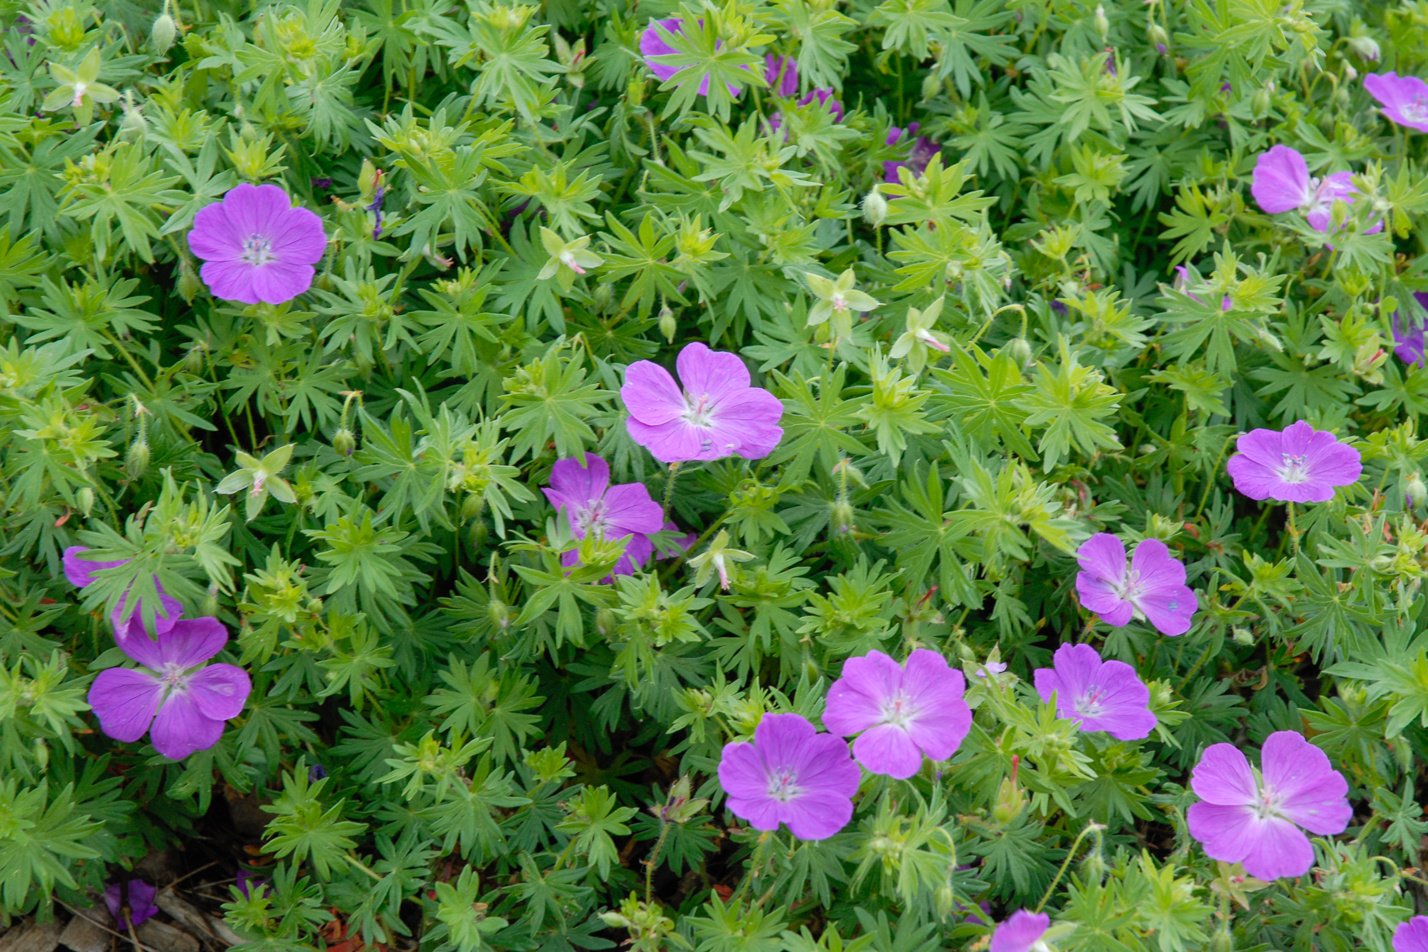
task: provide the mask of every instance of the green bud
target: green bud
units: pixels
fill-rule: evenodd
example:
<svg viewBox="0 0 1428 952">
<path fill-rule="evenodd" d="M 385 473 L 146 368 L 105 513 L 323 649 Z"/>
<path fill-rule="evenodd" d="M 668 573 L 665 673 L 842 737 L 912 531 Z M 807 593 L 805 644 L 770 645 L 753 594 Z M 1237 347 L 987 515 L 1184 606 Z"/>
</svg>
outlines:
<svg viewBox="0 0 1428 952">
<path fill-rule="evenodd" d="M 171 15 L 166 10 L 156 18 L 152 26 L 149 39 L 151 48 L 159 55 L 164 55 L 172 47 L 177 35 L 177 24 Z"/>
<path fill-rule="evenodd" d="M 881 194 L 878 185 L 874 187 L 862 200 L 862 213 L 865 220 L 872 226 L 879 227 L 886 220 L 888 209 L 888 204 L 886 200 Z"/>
<path fill-rule="evenodd" d="M 666 305 L 661 308 L 658 317 L 658 328 L 667 341 L 672 344 L 677 330 L 677 323 L 673 311 Z"/>
<path fill-rule="evenodd" d="M 1408 498 L 1407 504 L 1415 508 L 1423 504 L 1428 494 L 1428 487 L 1420 474 L 1414 471 L 1405 482 L 1405 492 Z"/>
<path fill-rule="evenodd" d="M 845 500 L 839 500 L 832 505 L 830 517 L 830 522 L 835 533 L 839 535 L 845 535 L 855 530 L 855 512 L 852 506 Z"/>
<path fill-rule="evenodd" d="M 185 259 L 180 267 L 180 272 L 177 284 L 178 294 L 190 305 L 202 289 L 200 278 L 190 263 Z M 196 353 L 196 350 L 189 353 Z"/>
<path fill-rule="evenodd" d="M 1253 115 L 1257 118 L 1262 118 L 1268 114 L 1273 104 L 1274 82 L 1270 80 L 1256 90 L 1251 99 L 1251 107 Z"/>
<path fill-rule="evenodd" d="M 1019 816 L 1025 808 L 1027 800 L 1013 776 L 1007 776 L 1000 784 L 992 810 L 992 814 L 997 823 L 1003 825 L 1009 824 Z"/>
<path fill-rule="evenodd" d="M 1168 47 L 1169 38 L 1165 30 L 1157 23 L 1151 23 L 1147 31 L 1147 35 L 1151 45 L 1158 50 Z"/>
<path fill-rule="evenodd" d="M 614 614 L 607 608 L 602 607 L 596 611 L 594 620 L 597 632 L 602 636 L 607 638 L 616 630 L 616 620 Z"/>
<path fill-rule="evenodd" d="M 1248 646 L 1253 644 L 1254 640 L 1252 632 L 1243 627 L 1236 627 L 1232 629 L 1232 638 L 1238 645 Z"/>
<path fill-rule="evenodd" d="M 512 616 L 509 606 L 496 599 L 492 598 L 489 602 L 487 608 L 488 617 L 494 626 L 503 631 L 509 629 L 512 620 Z"/>
<path fill-rule="evenodd" d="M 1030 344 L 1025 338 L 1017 337 L 1007 343 L 1006 348 L 1015 361 L 1024 369 L 1031 365 L 1033 356 Z"/>
<path fill-rule="evenodd" d="M 151 456 L 150 449 L 146 439 L 140 436 L 130 446 L 126 455 L 125 467 L 129 475 L 133 478 L 138 478 L 147 470 Z"/>
<path fill-rule="evenodd" d="M 1094 13 L 1094 22 L 1097 30 L 1100 35 L 1102 42 L 1106 41 L 1108 37 L 1110 26 L 1105 9 L 1103 5 L 1098 4 Z"/>
<path fill-rule="evenodd" d="M 96 496 L 92 488 L 86 486 L 79 489 L 76 495 L 76 500 L 80 511 L 87 517 L 90 515 L 96 500 Z"/>
<path fill-rule="evenodd" d="M 344 426 L 337 431 L 332 440 L 332 445 L 335 451 L 344 456 L 350 457 L 356 449 L 355 437 L 351 430 Z"/>
</svg>

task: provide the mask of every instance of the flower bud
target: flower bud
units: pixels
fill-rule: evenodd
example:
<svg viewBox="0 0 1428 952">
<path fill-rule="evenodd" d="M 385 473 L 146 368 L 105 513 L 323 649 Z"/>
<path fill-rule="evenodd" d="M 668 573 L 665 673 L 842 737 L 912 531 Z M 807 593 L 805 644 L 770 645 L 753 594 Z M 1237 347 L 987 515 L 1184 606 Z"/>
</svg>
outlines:
<svg viewBox="0 0 1428 952">
<path fill-rule="evenodd" d="M 218 590 L 217 585 L 210 585 L 201 604 L 201 617 L 210 617 L 215 616 L 219 613 Z"/>
<path fill-rule="evenodd" d="M 350 457 L 356 449 L 355 437 L 351 430 L 344 426 L 340 428 L 334 436 L 332 442 L 333 449 L 345 457 Z"/>
<path fill-rule="evenodd" d="M 1010 823 L 1018 817 L 1026 807 L 1027 800 L 1013 776 L 1007 776 L 1000 784 L 992 810 L 993 819 L 999 824 L 1005 825 Z"/>
<path fill-rule="evenodd" d="M 1346 83 L 1350 83 L 1356 80 L 1359 74 L 1356 69 L 1350 64 L 1345 64 L 1344 69 L 1344 78 Z"/>
<path fill-rule="evenodd" d="M 661 308 L 658 317 L 658 329 L 668 343 L 673 343 L 677 329 L 677 323 L 672 309 L 666 305 Z"/>
<path fill-rule="evenodd" d="M 1015 361 L 1024 369 L 1030 366 L 1032 362 L 1032 350 L 1028 340 L 1018 336 L 1007 343 L 1006 348 Z"/>
<path fill-rule="evenodd" d="M 125 107 L 123 111 L 119 129 L 120 136 L 126 139 L 141 139 L 147 130 L 147 122 L 138 108 Z"/>
<path fill-rule="evenodd" d="M 159 55 L 163 55 L 172 47 L 177 35 L 177 25 L 173 17 L 165 10 L 153 22 L 149 39 L 151 48 Z"/>
<path fill-rule="evenodd" d="M 1151 23 L 1147 31 L 1148 39 L 1158 52 L 1163 53 L 1168 49 L 1169 38 L 1165 30 L 1157 23 Z"/>
<path fill-rule="evenodd" d="M 602 607 L 596 611 L 594 620 L 596 631 L 602 636 L 608 638 L 615 632 L 617 625 L 614 613 L 607 608 Z"/>
<path fill-rule="evenodd" d="M 1262 118 L 1268 114 L 1273 103 L 1273 82 L 1267 83 L 1256 90 L 1251 98 L 1251 104 L 1252 114 L 1257 118 Z"/>
<path fill-rule="evenodd" d="M 512 619 L 509 606 L 492 597 L 487 606 L 488 617 L 494 626 L 503 632 L 509 629 Z"/>
<path fill-rule="evenodd" d="M 855 528 L 854 509 L 846 500 L 841 499 L 832 505 L 830 517 L 830 522 L 836 535 L 845 535 L 852 532 Z"/>
<path fill-rule="evenodd" d="M 921 93 L 923 101 L 929 101 L 937 99 L 942 95 L 943 81 L 936 71 L 928 71 L 923 80 Z"/>
<path fill-rule="evenodd" d="M 862 213 L 865 220 L 874 227 L 880 227 L 886 219 L 888 210 L 888 204 L 886 200 L 881 194 L 878 185 L 874 187 L 862 200 Z"/>
<path fill-rule="evenodd" d="M 1098 4 L 1094 13 L 1094 22 L 1103 42 L 1108 38 L 1110 25 L 1103 5 Z"/>
<path fill-rule="evenodd" d="M 177 284 L 177 290 L 186 303 L 191 304 L 202 288 L 199 277 L 191 265 L 185 263 L 180 266 L 180 272 Z"/>
<path fill-rule="evenodd" d="M 1428 495 L 1428 489 L 1420 473 L 1413 472 L 1405 482 L 1406 505 L 1411 509 L 1415 509 L 1422 505 Z"/>
<path fill-rule="evenodd" d="M 92 488 L 86 486 L 79 489 L 76 495 L 76 502 L 81 512 L 87 517 L 89 516 L 95 503 L 96 499 L 95 494 Z"/>
<path fill-rule="evenodd" d="M 146 439 L 140 436 L 130 446 L 126 455 L 125 467 L 131 478 L 138 478 L 147 470 L 151 456 L 150 449 Z"/>
<path fill-rule="evenodd" d="M 1368 36 L 1352 36 L 1347 39 L 1347 44 L 1354 53 L 1366 61 L 1375 62 L 1379 60 L 1381 53 L 1379 45 L 1376 40 Z"/>
</svg>

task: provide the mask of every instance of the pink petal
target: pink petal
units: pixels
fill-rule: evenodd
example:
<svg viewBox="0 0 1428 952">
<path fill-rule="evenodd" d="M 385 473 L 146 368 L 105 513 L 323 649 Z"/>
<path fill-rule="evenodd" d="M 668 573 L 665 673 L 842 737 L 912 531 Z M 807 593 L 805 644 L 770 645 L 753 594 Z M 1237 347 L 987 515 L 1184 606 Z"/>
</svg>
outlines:
<svg viewBox="0 0 1428 952">
<path fill-rule="evenodd" d="M 648 426 L 658 426 L 680 419 L 688 409 L 684 396 L 669 373 L 652 361 L 637 361 L 626 368 L 624 383 L 620 391 L 621 397 L 631 417 Z"/>
<path fill-rule="evenodd" d="M 553 506 L 571 508 L 587 505 L 592 501 L 602 498 L 609 483 L 609 466 L 603 459 L 592 454 L 586 454 L 584 467 L 577 458 L 564 458 L 557 461 L 552 468 L 548 487 L 543 491 Z"/>
<path fill-rule="evenodd" d="M 187 236 L 188 247 L 196 257 L 209 261 L 236 261 L 242 251 L 242 240 L 244 236 L 239 234 L 229 221 L 221 200 L 205 206 L 196 213 L 192 227 Z"/>
<path fill-rule="evenodd" d="M 1270 880 L 1285 877 L 1297 877 L 1309 871 L 1314 863 L 1314 851 L 1306 835 L 1290 821 L 1276 818 L 1250 821 L 1241 831 L 1246 847 L 1244 857 L 1241 861 L 1247 873 L 1259 879 Z"/>
<path fill-rule="evenodd" d="M 843 829 L 852 818 L 853 806 L 849 798 L 823 794 L 811 794 L 799 798 L 786 806 L 784 820 L 795 837 L 802 840 L 815 841 L 829 838 Z"/>
<path fill-rule="evenodd" d="M 657 425 L 647 425 L 631 416 L 626 418 L 626 428 L 633 441 L 644 447 L 657 459 L 664 463 L 682 462 L 701 459 L 704 441 L 702 431 L 680 419 Z"/>
<path fill-rule="evenodd" d="M 1307 203 L 1310 198 L 1308 168 L 1302 155 L 1295 150 L 1283 145 L 1277 145 L 1260 155 L 1253 173 L 1251 191 L 1257 203 L 1263 211 L 1273 214 L 1294 210 Z"/>
<path fill-rule="evenodd" d="M 225 722 L 205 717 L 191 698 L 176 694 L 167 701 L 154 719 L 150 735 L 153 746 L 163 756 L 171 760 L 181 760 L 197 751 L 208 749 L 217 744 L 223 733 Z"/>
<path fill-rule="evenodd" d="M 906 779 L 916 774 L 922 765 L 923 754 L 904 728 L 890 724 L 881 724 L 861 734 L 853 743 L 853 753 L 859 763 L 871 772 L 899 779 Z"/>
<path fill-rule="evenodd" d="M 664 516 L 660 504 L 652 499 L 647 488 L 642 483 L 613 485 L 605 492 L 606 518 L 609 525 L 623 533 L 637 533 L 648 534 L 661 531 L 664 527 Z"/>
<path fill-rule="evenodd" d="M 200 276 L 213 295 L 219 299 L 248 304 L 260 303 L 253 286 L 253 274 L 257 269 L 245 262 L 233 261 L 208 261 L 200 267 Z"/>
<path fill-rule="evenodd" d="M 874 651 L 865 656 L 850 659 L 844 664 L 842 675 L 829 690 L 822 720 L 829 731 L 844 736 L 851 736 L 869 728 L 883 719 L 882 707 L 897 691 L 902 681 L 902 670 L 889 656 L 879 651 Z"/>
<path fill-rule="evenodd" d="M 717 402 L 718 398 L 749 388 L 751 380 L 749 371 L 741 358 L 735 353 L 713 351 L 702 343 L 696 342 L 683 347 L 677 358 L 676 365 L 681 383 L 691 402 L 697 402 L 698 396 L 707 395 Z"/>
<path fill-rule="evenodd" d="M 139 740 L 148 730 L 158 708 L 163 688 L 158 680 L 140 671 L 122 668 L 112 668 L 101 672 L 91 686 L 88 696 L 88 703 L 100 721 L 101 730 L 109 737 L 126 743 Z"/>
<path fill-rule="evenodd" d="M 1257 787 L 1247 759 L 1239 749 L 1228 743 L 1217 743 L 1206 748 L 1191 775 L 1191 788 L 1196 795 L 1206 802 L 1226 806 L 1243 806 L 1254 802 L 1257 797 Z"/>
<path fill-rule="evenodd" d="M 214 664 L 201 669 L 187 679 L 188 693 L 201 714 L 210 719 L 224 721 L 234 718 L 241 712 L 251 691 L 251 681 L 247 673 L 242 669 L 230 664 Z"/>
<path fill-rule="evenodd" d="M 746 742 L 732 742 L 724 746 L 718 768 L 718 775 L 721 786 L 730 798 L 757 799 L 767 795 L 768 777 L 763 761 L 753 744 Z"/>
<path fill-rule="evenodd" d="M 276 221 L 278 229 L 272 236 L 272 250 L 280 264 L 312 265 L 321 260 L 326 251 L 327 241 L 322 220 L 317 214 L 306 208 L 288 208 Z"/>
<path fill-rule="evenodd" d="M 307 291 L 311 286 L 315 276 L 315 270 L 310 264 L 275 262 L 251 269 L 249 280 L 253 295 L 263 303 L 274 304 L 284 303 Z"/>
<path fill-rule="evenodd" d="M 234 234 L 240 241 L 251 235 L 275 236 L 281 229 L 274 226 L 281 222 L 284 215 L 291 207 L 291 202 L 286 192 L 279 186 L 268 184 L 256 186 L 246 183 L 236 186 L 225 194 L 223 201 L 225 212 Z"/>
<path fill-rule="evenodd" d="M 193 619 L 183 619 L 177 622 L 169 632 L 161 636 L 158 641 L 158 650 L 162 664 L 173 664 L 185 669 L 195 667 L 206 662 L 216 655 L 228 641 L 228 634 L 222 623 L 212 616 Z"/>
<path fill-rule="evenodd" d="M 1343 832 L 1352 818 L 1353 811 L 1347 799 L 1348 786 L 1344 777 L 1333 768 L 1326 754 L 1295 731 L 1280 731 L 1270 735 L 1264 744 L 1261 758 L 1264 782 L 1281 800 L 1283 811 L 1290 820 L 1316 834 L 1331 835 Z"/>
</svg>

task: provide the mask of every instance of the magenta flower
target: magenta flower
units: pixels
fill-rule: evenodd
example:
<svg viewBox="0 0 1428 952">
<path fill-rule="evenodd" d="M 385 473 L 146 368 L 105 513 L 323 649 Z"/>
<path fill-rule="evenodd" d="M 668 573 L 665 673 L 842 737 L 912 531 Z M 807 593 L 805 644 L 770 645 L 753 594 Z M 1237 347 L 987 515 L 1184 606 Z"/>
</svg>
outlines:
<svg viewBox="0 0 1428 952">
<path fill-rule="evenodd" d="M 99 673 L 87 696 L 105 735 L 125 743 L 136 742 L 148 732 L 156 751 L 172 760 L 180 760 L 197 751 L 211 748 L 219 741 L 226 722 L 240 713 L 252 688 L 247 672 L 231 664 L 205 664 L 225 646 L 229 635 L 216 617 L 180 620 L 155 640 L 142 638 L 120 645 L 128 656 L 154 673 L 128 668 L 110 668 Z"/>
<path fill-rule="evenodd" d="M 1097 533 L 1081 545 L 1077 552 L 1079 571 L 1076 580 L 1077 593 L 1082 604 L 1112 626 L 1124 626 L 1134 618 L 1146 619 L 1162 634 L 1177 636 L 1188 631 L 1198 604 L 1196 594 L 1185 585 L 1186 573 L 1184 565 L 1170 554 L 1168 547 L 1158 539 L 1146 539 L 1138 543 L 1128 566 L 1125 544 L 1117 536 L 1107 533 Z"/>
<path fill-rule="evenodd" d="M 1037 948 L 1043 934 L 1049 929 L 1050 919 L 1048 915 L 1020 910 L 996 927 L 992 937 L 989 952 L 1030 952 Z"/>
<path fill-rule="evenodd" d="M 1082 732 L 1103 731 L 1120 740 L 1138 740 L 1149 735 L 1158 722 L 1149 709 L 1149 690 L 1130 665 L 1117 660 L 1103 661 L 1094 648 L 1088 645 L 1063 644 L 1053 655 L 1053 668 L 1037 668 L 1033 674 L 1035 687 L 1043 702 L 1049 702 L 1055 693 L 1059 717 L 1078 721 Z"/>
<path fill-rule="evenodd" d="M 633 575 L 649 558 L 654 549 L 648 535 L 665 529 L 665 519 L 660 505 L 651 498 L 646 487 L 638 483 L 610 485 L 610 467 L 602 458 L 587 453 L 585 467 L 572 457 L 557 461 L 552 470 L 550 485 L 542 490 L 553 506 L 564 511 L 575 539 L 583 539 L 592 532 L 605 539 L 627 538 L 626 547 L 611 575 Z M 568 568 L 579 563 L 579 551 L 570 551 L 563 554 L 562 561 Z"/>
<path fill-rule="evenodd" d="M 1260 155 L 1253 173 L 1251 191 L 1257 203 L 1265 213 L 1274 214 L 1298 210 L 1303 212 L 1310 227 L 1321 233 L 1328 232 L 1332 223 L 1332 206 L 1337 199 L 1352 205 L 1359 195 L 1352 182 L 1352 174 L 1348 172 L 1335 172 L 1321 178 L 1310 177 L 1306 161 L 1298 151 L 1283 145 L 1277 145 Z M 1382 229 L 1383 222 L 1374 223 L 1367 233 L 1376 233 Z"/>
<path fill-rule="evenodd" d="M 921 176 L 933 157 L 941 152 L 941 146 L 927 137 L 918 136 L 913 140 L 907 159 L 899 161 L 884 161 L 885 180 L 892 185 L 900 182 L 898 168 L 907 167 L 914 177 Z M 905 129 L 895 126 L 891 127 L 885 141 L 888 146 L 896 145 L 906 137 L 915 136 L 921 125 L 917 123 L 912 123 Z"/>
<path fill-rule="evenodd" d="M 130 925 L 137 927 L 157 914 L 159 910 L 155 902 L 156 888 L 142 879 L 131 879 L 124 883 L 116 882 L 107 885 L 104 892 L 105 905 L 120 929 L 128 929 Z"/>
<path fill-rule="evenodd" d="M 775 831 L 782 822 L 800 840 L 821 840 L 836 834 L 850 821 L 853 810 L 851 799 L 862 779 L 844 741 L 830 734 L 818 733 L 810 722 L 798 714 L 765 714 L 758 724 L 753 742 L 735 742 L 725 745 L 718 770 L 719 782 L 728 796 L 728 809 L 760 831 Z"/>
<path fill-rule="evenodd" d="M 765 55 L 765 79 L 774 94 L 783 97 L 792 97 L 799 89 L 799 76 L 795 60 L 786 56 L 777 56 L 770 53 Z"/>
<path fill-rule="evenodd" d="M 1262 747 L 1261 771 L 1253 772 L 1244 754 L 1230 743 L 1218 743 L 1206 748 L 1191 775 L 1191 788 L 1201 801 L 1190 805 L 1187 816 L 1189 831 L 1210 857 L 1228 863 L 1242 863 L 1247 874 L 1265 880 L 1302 875 L 1314 865 L 1314 850 L 1303 830 L 1322 836 L 1342 833 L 1354 813 L 1347 799 L 1348 786 L 1343 776 L 1333 769 L 1326 754 L 1295 731 L 1281 731 L 1271 734 Z"/>
<path fill-rule="evenodd" d="M 292 206 L 286 191 L 275 185 L 240 184 L 229 191 L 220 202 L 212 203 L 199 210 L 187 238 L 191 252 L 204 261 L 200 275 L 215 297 L 248 304 L 286 302 L 310 288 L 315 274 L 314 265 L 323 257 L 327 240 L 320 217 L 308 209 Z"/>
<path fill-rule="evenodd" d="M 668 36 L 682 33 L 682 23 L 679 17 L 651 20 L 641 35 L 639 45 L 645 64 L 661 82 L 669 81 L 681 68 L 667 63 L 668 56 L 679 54 L 668 42 Z M 710 77 L 706 72 L 697 90 L 700 95 L 708 95 Z M 731 95 L 739 95 L 740 88 L 731 84 L 727 86 Z"/>
<path fill-rule="evenodd" d="M 127 560 L 107 561 L 93 560 L 82 557 L 89 549 L 79 546 L 65 548 L 62 559 L 64 572 L 68 581 L 78 588 L 83 589 L 94 583 L 97 572 L 127 564 Z M 142 600 L 136 599 L 131 606 L 127 592 L 111 613 L 110 619 L 114 629 L 116 641 L 122 646 L 127 640 L 138 637 L 149 638 L 143 622 Z M 155 633 L 167 632 L 184 613 L 181 603 L 167 595 L 155 579 L 160 601 L 155 614 Z"/>
<path fill-rule="evenodd" d="M 1254 500 L 1272 499 L 1283 502 L 1324 502 L 1333 498 L 1335 487 L 1349 485 L 1358 480 L 1363 470 L 1358 450 L 1339 442 L 1331 432 L 1314 430 L 1307 422 L 1299 421 L 1282 431 L 1256 429 L 1239 437 L 1236 446 L 1237 452 L 1229 460 L 1226 468 L 1237 491 Z"/>
<path fill-rule="evenodd" d="M 970 729 L 973 714 L 963 698 L 966 682 L 961 672 L 951 669 L 942 654 L 926 649 L 913 650 L 903 666 L 879 650 L 846 662 L 841 676 L 829 690 L 823 720 L 829 731 L 846 737 L 859 734 L 853 746 L 854 757 L 869 771 L 899 779 L 911 777 L 921 768 L 924 755 L 935 761 L 945 761 L 955 753 Z"/>
<path fill-rule="evenodd" d="M 1382 74 L 1369 74 L 1364 77 L 1364 86 L 1371 96 L 1380 103 L 1384 116 L 1396 124 L 1428 133 L 1428 83 L 1418 77 L 1400 76 L 1393 72 Z"/>
<path fill-rule="evenodd" d="M 625 422 L 630 436 L 662 462 L 711 461 L 734 455 L 757 460 L 770 454 L 783 435 L 778 423 L 784 409 L 779 399 L 765 389 L 752 387 L 748 369 L 737 354 L 713 351 L 697 341 L 681 349 L 676 362 L 683 390 L 665 369 L 650 361 L 638 361 L 628 366 L 620 393 L 630 415 Z"/>
<path fill-rule="evenodd" d="M 1399 925 L 1393 936 L 1392 945 L 1394 952 L 1428 952 L 1428 916 L 1417 916 Z"/>
<path fill-rule="evenodd" d="M 843 106 L 837 99 L 833 98 L 835 92 L 832 88 L 822 87 L 816 87 L 797 102 L 801 106 L 807 105 L 815 100 L 830 111 L 835 123 L 841 123 L 845 114 Z"/>
<path fill-rule="evenodd" d="M 1392 332 L 1395 343 L 1395 355 L 1404 362 L 1410 365 L 1425 365 L 1425 327 L 1422 320 L 1413 321 L 1403 326 L 1396 314 L 1392 320 Z M 1414 297 L 1423 310 L 1428 310 L 1428 293 L 1414 292 Z"/>
</svg>

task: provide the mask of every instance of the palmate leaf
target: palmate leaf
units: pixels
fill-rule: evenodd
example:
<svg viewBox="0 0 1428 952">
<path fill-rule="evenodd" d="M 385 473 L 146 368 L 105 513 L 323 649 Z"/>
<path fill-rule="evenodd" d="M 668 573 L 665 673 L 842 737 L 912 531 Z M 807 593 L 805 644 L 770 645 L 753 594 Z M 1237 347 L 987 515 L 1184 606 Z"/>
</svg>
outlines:
<svg viewBox="0 0 1428 952">
<path fill-rule="evenodd" d="M 558 340 L 544 356 L 522 366 L 506 379 L 503 399 L 505 428 L 513 434 L 511 460 L 517 461 L 553 440 L 558 456 L 573 456 L 584 462 L 584 447 L 594 444 L 595 434 L 589 423 L 602 409 L 602 403 L 611 394 L 595 383 L 586 383 L 582 352 Z"/>
<path fill-rule="evenodd" d="M 677 71 L 659 87 L 672 93 L 663 113 L 664 117 L 689 114 L 700 97 L 705 98 L 704 110 L 727 123 L 738 90 L 768 85 L 763 76 L 762 47 L 773 41 L 775 36 L 758 32 L 757 26 L 745 18 L 736 0 L 727 0 L 722 9 L 707 7 L 697 14 L 681 10 L 679 27 L 674 30 L 659 29 L 661 38 L 675 52 L 662 55 L 660 65 L 674 67 Z M 706 94 L 699 89 L 707 81 Z"/>
<path fill-rule="evenodd" d="M 1032 427 L 1046 427 L 1037 447 L 1044 456 L 1044 470 L 1050 472 L 1074 448 L 1088 455 L 1103 449 L 1119 449 L 1121 445 L 1115 430 L 1104 421 L 1114 415 L 1121 402 L 1121 395 L 1115 388 L 1105 383 L 1102 373 L 1092 368 L 1082 366 L 1064 337 L 1059 341 L 1059 359 L 1053 368 L 1044 362 L 1037 367 L 1037 382 L 1030 392 L 1018 399 L 1018 406 L 1027 411 L 1026 424 Z"/>
</svg>

